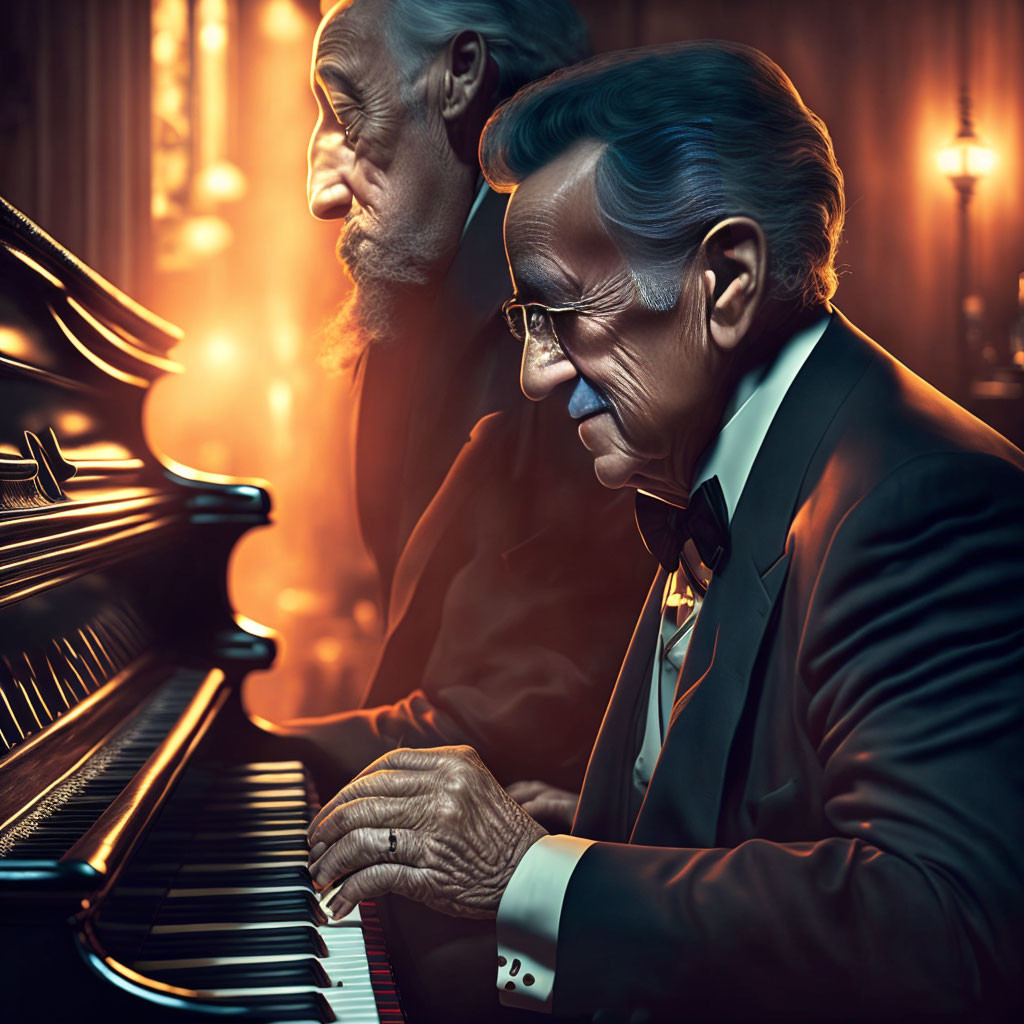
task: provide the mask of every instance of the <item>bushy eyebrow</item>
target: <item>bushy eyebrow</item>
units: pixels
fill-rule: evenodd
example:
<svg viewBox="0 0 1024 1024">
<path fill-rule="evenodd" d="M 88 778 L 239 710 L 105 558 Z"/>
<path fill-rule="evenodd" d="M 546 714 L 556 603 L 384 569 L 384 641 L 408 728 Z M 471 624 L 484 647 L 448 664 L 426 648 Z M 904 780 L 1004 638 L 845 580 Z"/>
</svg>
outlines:
<svg viewBox="0 0 1024 1024">
<path fill-rule="evenodd" d="M 358 91 L 344 70 L 338 65 L 328 59 L 322 59 L 317 62 L 315 74 L 317 80 L 325 92 L 330 88 L 343 93 L 353 98 L 358 98 Z"/>
<path fill-rule="evenodd" d="M 516 284 L 516 298 L 523 302 L 533 301 L 543 305 L 558 306 L 575 304 L 582 292 L 579 283 L 553 261 L 535 250 L 530 250 L 516 260 L 513 268 Z"/>
</svg>

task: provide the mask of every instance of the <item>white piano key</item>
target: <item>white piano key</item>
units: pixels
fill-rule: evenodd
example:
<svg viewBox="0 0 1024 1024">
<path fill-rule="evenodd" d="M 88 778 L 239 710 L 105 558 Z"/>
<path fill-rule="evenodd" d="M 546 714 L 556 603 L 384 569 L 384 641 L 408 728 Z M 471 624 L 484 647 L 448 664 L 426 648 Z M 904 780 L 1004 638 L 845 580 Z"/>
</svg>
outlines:
<svg viewBox="0 0 1024 1024">
<path fill-rule="evenodd" d="M 324 958 L 318 957 L 310 953 L 293 953 L 293 954 L 218 956 L 138 961 L 132 963 L 132 968 L 143 973 L 148 970 L 157 971 L 208 967 L 257 965 L 262 963 L 273 964 L 314 960 L 324 963 Z"/>
<path fill-rule="evenodd" d="M 265 772 L 294 772 L 299 773 L 303 772 L 305 767 L 301 761 L 294 760 L 292 761 L 253 762 L 232 765 L 225 770 L 224 774 L 228 776 L 236 776 L 242 774 L 255 774 Z"/>
<path fill-rule="evenodd" d="M 151 934 L 183 934 L 195 932 L 249 930 L 263 930 L 283 928 L 316 928 L 308 919 L 297 919 L 282 921 L 237 922 L 208 922 L 177 924 L 156 924 L 151 930 Z"/>
<path fill-rule="evenodd" d="M 267 859 L 244 862 L 225 862 L 195 863 L 183 864 L 179 869 L 181 873 L 229 872 L 235 871 L 240 872 L 263 870 L 271 868 L 294 866 L 306 866 L 309 854 L 304 851 L 282 851 L 275 854 L 271 853 L 266 854 Z"/>
<path fill-rule="evenodd" d="M 307 886 L 297 884 L 286 885 L 217 887 L 205 888 L 183 888 L 171 889 L 167 891 L 167 898 L 210 897 L 240 895 L 257 895 L 273 893 L 298 892 L 312 894 L 312 890 Z"/>
</svg>

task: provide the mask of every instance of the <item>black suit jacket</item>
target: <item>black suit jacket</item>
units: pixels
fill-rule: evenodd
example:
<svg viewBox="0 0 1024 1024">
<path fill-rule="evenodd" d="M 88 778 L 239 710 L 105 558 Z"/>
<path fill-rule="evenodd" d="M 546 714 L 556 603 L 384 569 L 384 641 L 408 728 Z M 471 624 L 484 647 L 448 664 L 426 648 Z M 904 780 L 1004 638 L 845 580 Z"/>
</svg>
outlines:
<svg viewBox="0 0 1024 1024">
<path fill-rule="evenodd" d="M 837 314 L 789 390 L 764 440 L 733 518 L 729 559 L 711 583 L 682 671 L 663 748 L 637 819 L 630 820 L 631 767 L 640 741 L 663 578 L 660 574 L 637 627 L 590 761 L 573 832 L 600 840 L 585 853 L 571 879 L 561 917 L 554 999 L 556 1013 L 646 1009 L 658 1017 L 895 1017 L 997 1013 L 1020 1004 L 1024 906 L 1024 454 L 901 366 Z"/>
<path fill-rule="evenodd" d="M 562 402 L 531 403 L 518 390 L 521 347 L 509 334 L 499 308 L 512 291 L 501 236 L 506 197 L 489 192 L 469 225 L 440 294 L 438 318 L 399 344 L 371 349 L 357 376 L 356 483 L 359 517 L 365 542 L 378 567 L 387 631 L 363 703 L 370 711 L 333 743 L 353 772 L 395 745 L 473 744 L 500 781 L 534 778 L 578 790 L 615 674 L 648 587 L 652 563 L 636 533 L 631 495 L 602 489 Z"/>
</svg>

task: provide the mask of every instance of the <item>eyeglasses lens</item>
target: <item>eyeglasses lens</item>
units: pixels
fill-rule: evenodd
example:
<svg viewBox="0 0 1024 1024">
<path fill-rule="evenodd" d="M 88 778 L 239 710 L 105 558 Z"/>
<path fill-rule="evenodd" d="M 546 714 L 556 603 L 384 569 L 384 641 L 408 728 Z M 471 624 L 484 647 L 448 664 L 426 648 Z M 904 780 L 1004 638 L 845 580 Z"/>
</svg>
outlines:
<svg viewBox="0 0 1024 1024">
<path fill-rule="evenodd" d="M 525 324 L 525 312 L 524 307 L 517 305 L 506 307 L 505 314 L 505 318 L 509 329 L 514 338 L 520 342 L 525 342 L 526 337 Z"/>
<path fill-rule="evenodd" d="M 510 305 L 505 310 L 505 317 L 509 330 L 519 342 L 524 343 L 529 336 L 542 343 L 550 342 L 555 336 L 551 314 L 545 307 L 538 305 Z"/>
</svg>

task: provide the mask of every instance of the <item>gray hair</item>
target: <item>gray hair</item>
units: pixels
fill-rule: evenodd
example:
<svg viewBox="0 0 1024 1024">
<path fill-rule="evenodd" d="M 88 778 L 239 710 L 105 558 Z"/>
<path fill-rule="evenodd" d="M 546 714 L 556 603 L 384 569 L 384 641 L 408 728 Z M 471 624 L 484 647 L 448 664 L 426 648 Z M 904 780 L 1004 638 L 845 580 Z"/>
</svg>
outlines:
<svg viewBox="0 0 1024 1024">
<path fill-rule="evenodd" d="M 588 30 L 580 15 L 567 0 L 427 0 L 390 0 L 385 18 L 385 33 L 407 86 L 451 39 L 466 30 L 478 32 L 486 41 L 499 70 L 498 99 L 509 97 L 522 86 L 555 70 L 585 58 L 591 52 Z"/>
<path fill-rule="evenodd" d="M 496 112 L 484 130 L 480 150 L 482 168 L 493 189 L 507 192 L 580 140 L 593 139 L 606 144 L 595 170 L 596 199 L 602 222 L 630 266 L 642 300 L 653 309 L 671 309 L 680 299 L 683 272 L 690 268 L 706 234 L 718 222 L 732 216 L 748 216 L 760 224 L 766 235 L 771 294 L 809 306 L 830 299 L 836 288 L 835 258 L 845 216 L 843 177 L 824 121 L 807 108 L 785 73 L 761 52 L 738 44 L 704 41 L 641 49 L 597 57 L 524 88 Z"/>
</svg>

